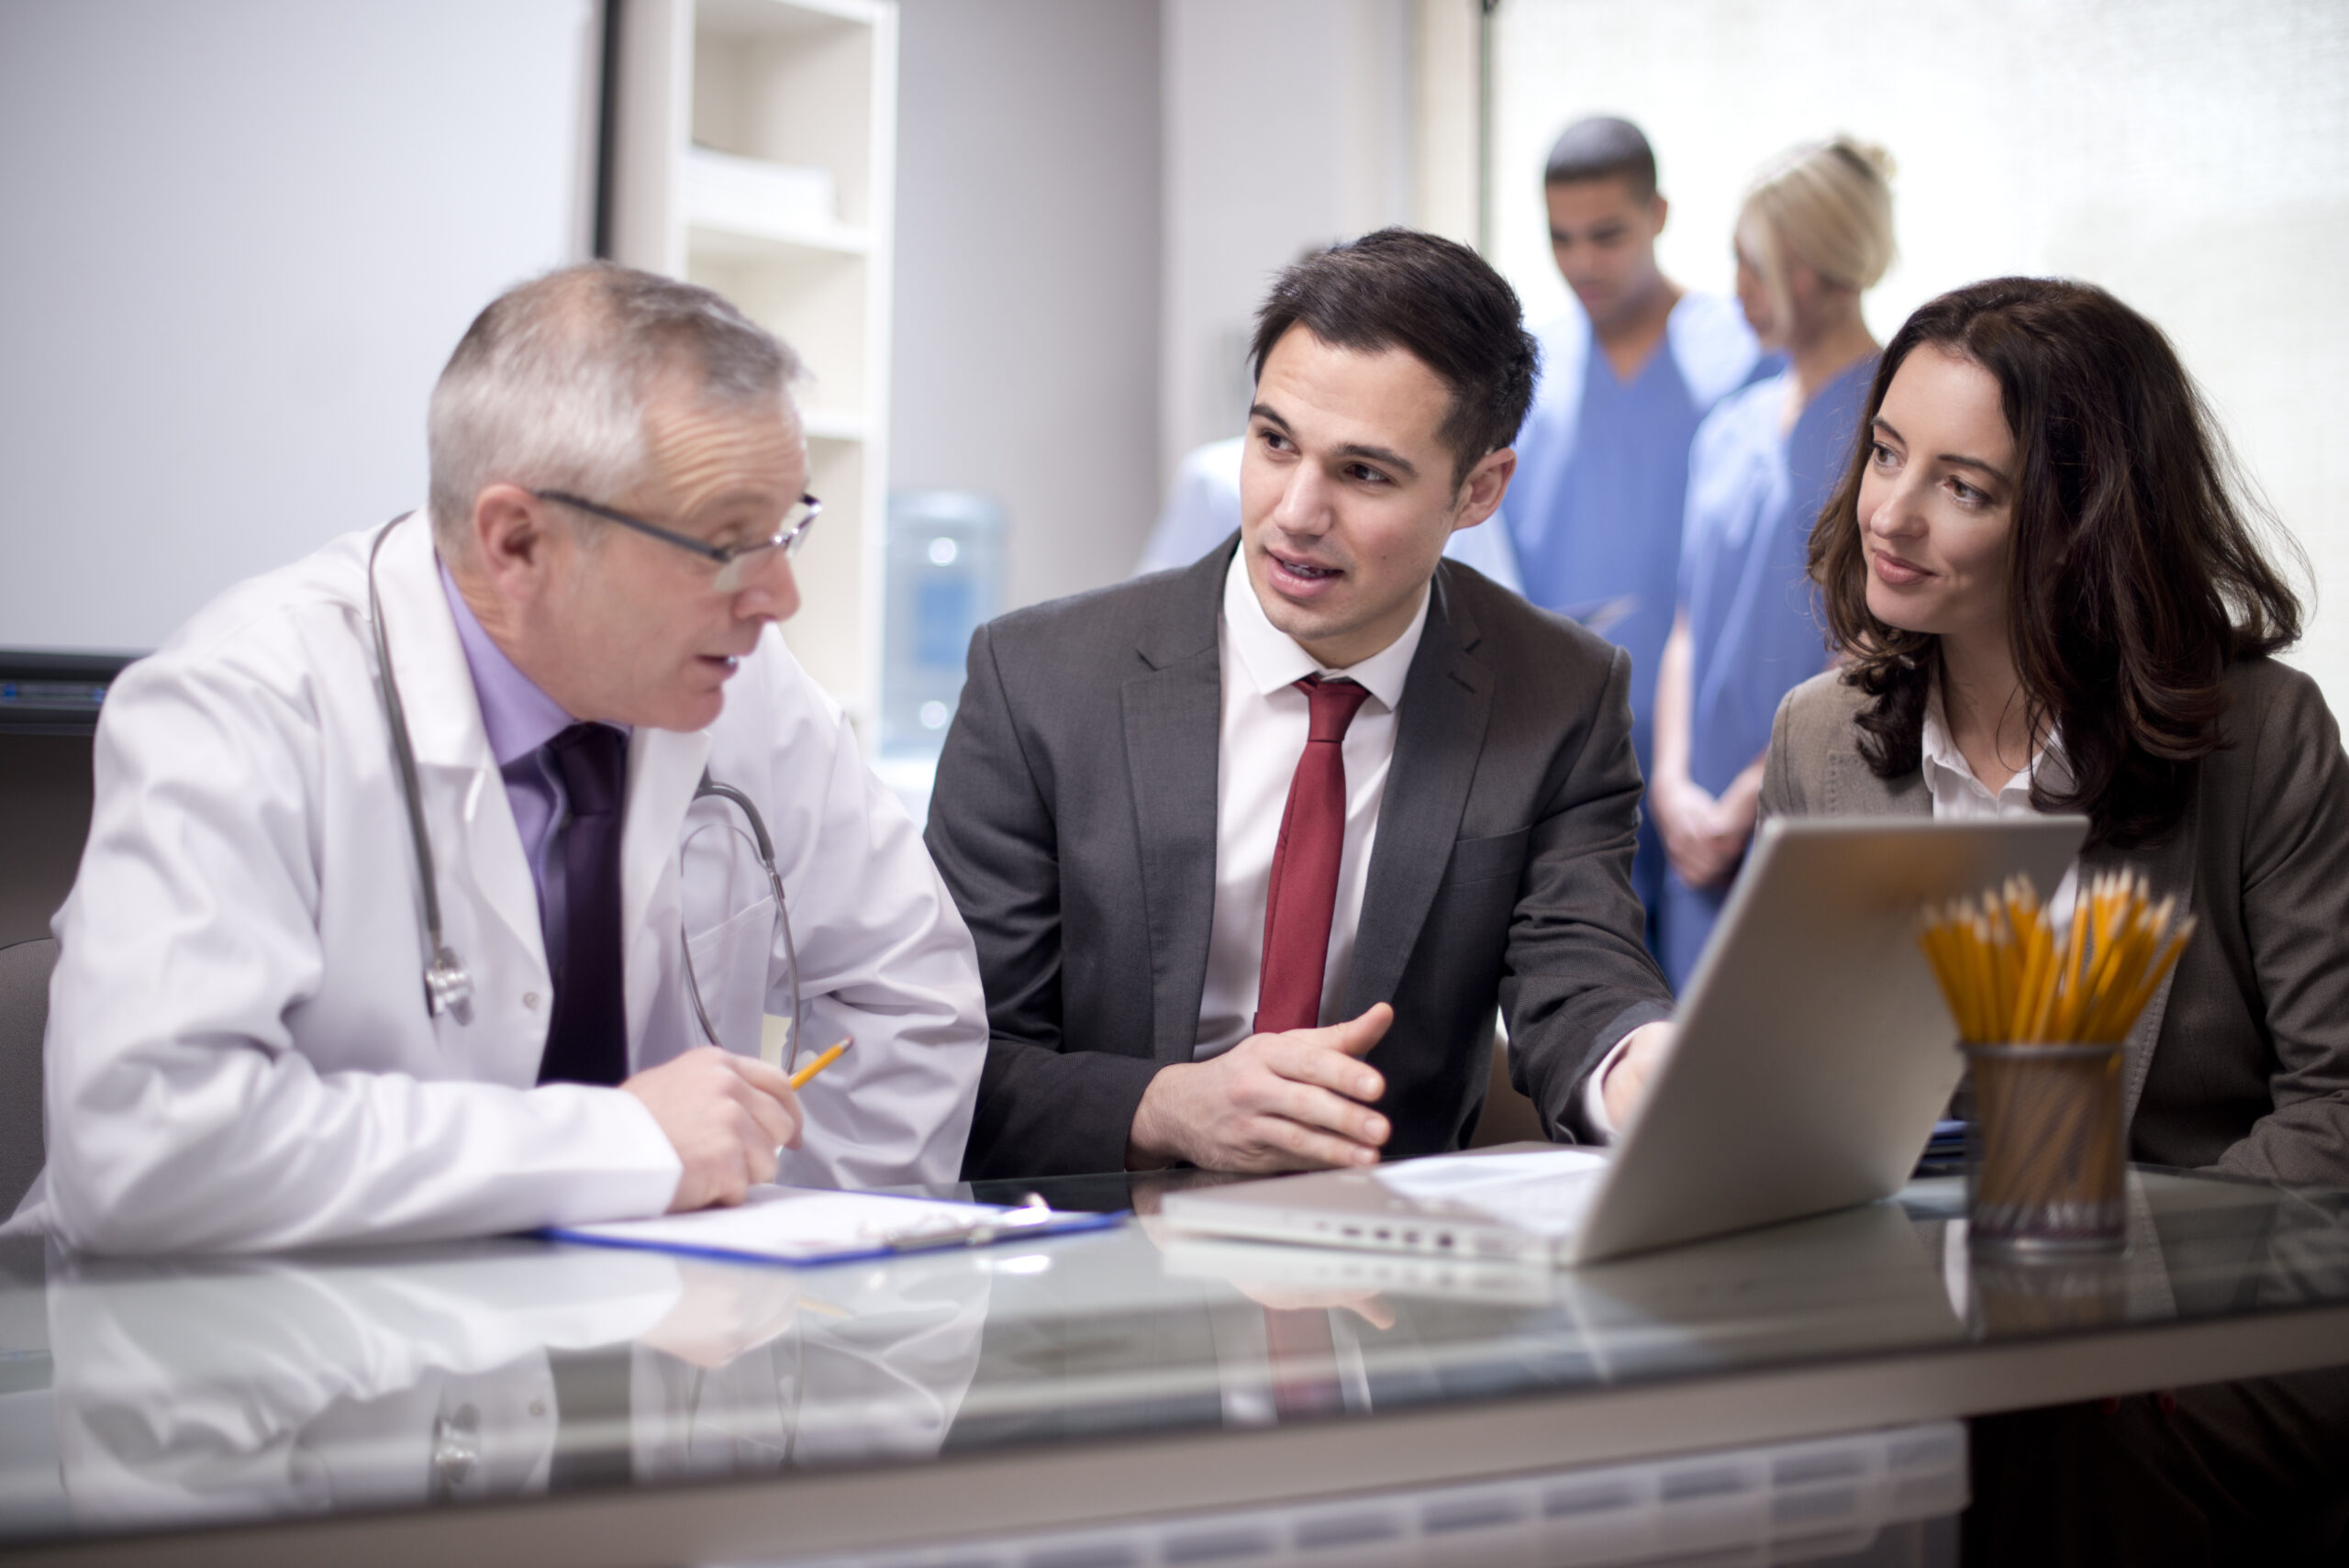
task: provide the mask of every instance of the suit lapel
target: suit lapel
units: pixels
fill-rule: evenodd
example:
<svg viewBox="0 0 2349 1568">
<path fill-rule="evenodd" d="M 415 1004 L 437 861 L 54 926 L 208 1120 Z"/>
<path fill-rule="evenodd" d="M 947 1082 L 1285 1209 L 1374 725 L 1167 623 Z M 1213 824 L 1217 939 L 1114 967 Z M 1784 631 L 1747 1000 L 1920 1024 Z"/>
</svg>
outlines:
<svg viewBox="0 0 2349 1568">
<path fill-rule="evenodd" d="M 1854 751 L 1837 751 L 1828 754 L 1824 789 L 1820 809 L 1827 816 L 1932 817 L 1932 799 L 1920 771 L 1912 771 L 1889 781 L 1877 776 L 1863 756 Z"/>
<path fill-rule="evenodd" d="M 1434 578 L 1428 617 L 1406 682 L 1344 995 L 1342 1017 L 1353 1018 L 1378 1000 L 1392 1000 L 1451 856 L 1484 744 L 1492 700 L 1492 674 L 1471 654 L 1478 635 L 1464 606 L 1445 594 L 1442 572 Z"/>
<path fill-rule="evenodd" d="M 1121 714 L 1141 862 L 1143 904 L 1152 952 L 1152 1048 L 1162 1063 L 1188 1060 L 1194 1049 L 1212 922 L 1215 884 L 1221 676 L 1217 631 L 1219 598 L 1235 541 L 1228 541 L 1174 581 L 1165 616 L 1144 629 L 1136 646 L 1150 671 L 1123 684 Z"/>
<path fill-rule="evenodd" d="M 2176 970 L 2174 965 L 2131 1029 L 2127 1039 L 2124 1071 L 2122 1130 L 2125 1139 L 2132 1124 L 2149 1073 L 2151 1062 L 2161 1029 Z"/>
<path fill-rule="evenodd" d="M 2092 875 L 2130 868 L 2143 870 L 2154 900 L 2176 894 L 2181 906 L 2191 909 L 2195 895 L 2198 824 L 2192 812 L 2167 843 L 2148 851 L 2120 851 L 2100 847 L 2081 856 L 2078 870 L 2081 895 Z M 2123 1091 L 2123 1129 L 2132 1127 L 2165 1018 L 2176 970 L 2174 966 L 2131 1029 L 2126 1042 Z"/>
</svg>

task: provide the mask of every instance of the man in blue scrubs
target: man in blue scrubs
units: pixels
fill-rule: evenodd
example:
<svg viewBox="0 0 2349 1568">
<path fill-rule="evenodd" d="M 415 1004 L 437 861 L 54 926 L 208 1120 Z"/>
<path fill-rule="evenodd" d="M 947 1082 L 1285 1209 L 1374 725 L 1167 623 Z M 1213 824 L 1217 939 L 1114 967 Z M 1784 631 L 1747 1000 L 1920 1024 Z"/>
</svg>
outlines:
<svg viewBox="0 0 2349 1568">
<path fill-rule="evenodd" d="M 1632 654 L 1633 740 L 1643 773 L 1652 767 L 1651 716 L 1658 661 L 1674 620 L 1689 448 L 1697 428 L 1717 401 L 1753 378 L 1761 352 L 1733 300 L 1686 291 L 1660 272 L 1654 246 L 1668 216 L 1650 144 L 1636 126 L 1618 118 L 1589 118 L 1567 127 L 1551 150 L 1544 187 L 1554 257 L 1578 306 L 1542 331 L 1542 375 L 1533 409 L 1518 439 L 1519 471 L 1504 513 L 1527 597 L 1583 622 Z M 1649 914 L 1649 945 L 1660 954 L 1664 853 L 1652 825 L 1643 819 L 1633 880 Z"/>
</svg>

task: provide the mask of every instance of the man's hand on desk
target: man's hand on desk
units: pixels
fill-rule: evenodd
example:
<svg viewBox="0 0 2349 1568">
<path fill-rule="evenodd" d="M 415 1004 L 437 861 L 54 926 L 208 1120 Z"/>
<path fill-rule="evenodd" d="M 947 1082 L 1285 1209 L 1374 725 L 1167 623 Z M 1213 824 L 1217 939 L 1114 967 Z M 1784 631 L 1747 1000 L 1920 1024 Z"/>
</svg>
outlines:
<svg viewBox="0 0 2349 1568">
<path fill-rule="evenodd" d="M 771 1180 L 778 1168 L 777 1148 L 799 1145 L 802 1116 L 785 1073 L 763 1062 L 704 1046 L 631 1077 L 619 1086 L 644 1104 L 682 1160 L 684 1170 L 669 1208 L 673 1213 L 741 1202 L 751 1185 Z"/>
<path fill-rule="evenodd" d="M 1623 1052 L 1609 1068 L 1600 1090 L 1609 1120 L 1618 1132 L 1626 1128 L 1644 1094 L 1648 1083 L 1671 1049 L 1675 1026 L 1669 1021 L 1655 1021 L 1642 1026 L 1627 1037 Z"/>
<path fill-rule="evenodd" d="M 1390 1124 L 1367 1105 L 1384 1094 L 1384 1078 L 1361 1062 L 1392 1024 L 1393 1009 L 1382 1002 L 1355 1019 L 1324 1028 L 1252 1036 L 1212 1060 L 1167 1066 L 1153 1077 L 1139 1106 L 1130 1135 L 1128 1163 L 1130 1169 L 1149 1169 L 1186 1161 L 1206 1169 L 1262 1173 L 1370 1164 L 1390 1134 Z"/>
</svg>

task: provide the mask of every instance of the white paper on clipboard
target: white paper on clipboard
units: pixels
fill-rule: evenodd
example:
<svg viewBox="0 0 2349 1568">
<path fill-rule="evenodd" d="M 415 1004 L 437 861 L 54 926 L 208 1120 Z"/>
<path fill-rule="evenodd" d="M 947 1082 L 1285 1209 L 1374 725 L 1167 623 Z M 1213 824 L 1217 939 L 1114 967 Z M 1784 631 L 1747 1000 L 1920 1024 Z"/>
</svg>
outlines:
<svg viewBox="0 0 2349 1568">
<path fill-rule="evenodd" d="M 973 1246 L 1113 1227 L 1120 1217 L 1034 1207 L 1017 1208 L 889 1195 L 767 1185 L 753 1188 L 741 1206 L 644 1219 L 556 1228 L 544 1233 L 554 1240 L 806 1265 L 947 1247 Z"/>
</svg>

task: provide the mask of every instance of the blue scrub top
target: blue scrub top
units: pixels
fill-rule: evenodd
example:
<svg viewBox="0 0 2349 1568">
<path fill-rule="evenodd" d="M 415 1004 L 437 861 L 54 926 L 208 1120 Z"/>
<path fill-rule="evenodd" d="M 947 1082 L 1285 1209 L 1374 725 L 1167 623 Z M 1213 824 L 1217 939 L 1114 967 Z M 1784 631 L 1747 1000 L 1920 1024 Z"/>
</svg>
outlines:
<svg viewBox="0 0 2349 1568">
<path fill-rule="evenodd" d="M 1690 777 L 1716 795 L 1767 750 L 1776 707 L 1788 690 L 1827 667 L 1825 632 L 1807 569 L 1808 542 L 1813 524 L 1849 463 L 1876 359 L 1871 355 L 1841 373 L 1805 406 L 1790 432 L 1780 433 L 1781 416 L 1793 388 L 1790 372 L 1756 384 L 1726 398 L 1703 423 L 1691 450 L 1680 590 L 1691 629 Z"/>
<path fill-rule="evenodd" d="M 1619 379 L 1578 306 L 1540 332 L 1543 369 L 1532 410 L 1518 438 L 1519 469 L 1503 508 L 1528 598 L 1598 630 L 1631 654 L 1634 740 L 1642 770 L 1651 765 L 1650 720 L 1657 664 L 1674 618 L 1691 439 L 1703 417 L 1720 399 L 1752 379 L 1761 363 L 1758 347 L 1733 301 L 1690 293 L 1676 303 L 1663 344 L 1628 382 Z"/>
</svg>

